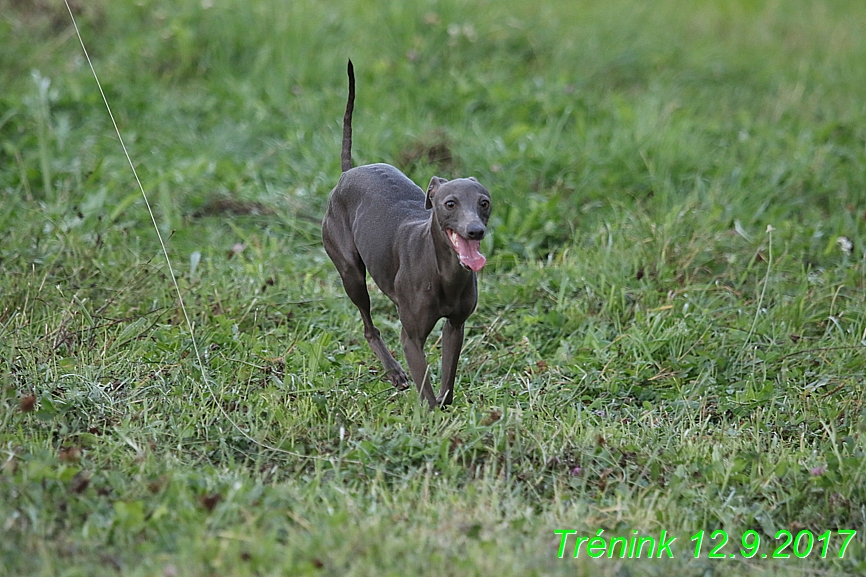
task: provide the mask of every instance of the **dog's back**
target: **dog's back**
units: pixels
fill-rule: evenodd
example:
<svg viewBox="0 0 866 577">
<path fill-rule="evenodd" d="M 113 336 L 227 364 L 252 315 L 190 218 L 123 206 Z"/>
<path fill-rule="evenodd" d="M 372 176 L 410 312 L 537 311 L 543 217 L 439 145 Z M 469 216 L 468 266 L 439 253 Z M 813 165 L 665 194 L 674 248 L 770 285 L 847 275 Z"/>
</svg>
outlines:
<svg viewBox="0 0 866 577">
<path fill-rule="evenodd" d="M 424 245 L 422 231 L 429 219 L 429 213 L 425 208 L 425 192 L 395 167 L 385 164 L 373 164 L 353 168 L 342 174 L 330 197 L 327 214 L 322 228 L 327 250 L 335 223 L 339 223 L 341 237 L 351 235 L 351 243 L 348 238 L 343 239 L 344 244 L 350 244 L 354 247 L 372 278 L 385 294 L 393 296 L 393 280 L 401 260 L 416 253 L 419 244 Z M 427 253 L 423 252 L 415 258 L 425 259 Z M 406 227 L 418 230 L 405 231 Z"/>
</svg>

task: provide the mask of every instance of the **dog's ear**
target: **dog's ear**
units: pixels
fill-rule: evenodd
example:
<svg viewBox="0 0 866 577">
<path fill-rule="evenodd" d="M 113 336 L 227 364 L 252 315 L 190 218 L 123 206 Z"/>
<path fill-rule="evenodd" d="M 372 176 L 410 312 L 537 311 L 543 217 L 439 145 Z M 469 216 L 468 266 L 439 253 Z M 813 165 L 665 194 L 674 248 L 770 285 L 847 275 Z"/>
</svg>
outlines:
<svg viewBox="0 0 866 577">
<path fill-rule="evenodd" d="M 473 176 L 469 176 L 468 179 L 474 182 L 478 183 L 478 180 Z"/>
<path fill-rule="evenodd" d="M 432 209 L 432 199 L 436 192 L 442 184 L 448 182 L 447 179 L 444 179 L 437 176 L 433 176 L 428 186 L 426 198 L 425 207 L 428 210 Z"/>
</svg>

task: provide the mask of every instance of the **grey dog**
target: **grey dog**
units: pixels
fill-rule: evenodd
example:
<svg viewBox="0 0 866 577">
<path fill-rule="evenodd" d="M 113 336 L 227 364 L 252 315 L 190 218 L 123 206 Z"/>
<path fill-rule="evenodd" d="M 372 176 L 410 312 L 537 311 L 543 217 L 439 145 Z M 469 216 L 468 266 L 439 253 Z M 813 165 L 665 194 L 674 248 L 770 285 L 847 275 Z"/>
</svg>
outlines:
<svg viewBox="0 0 866 577">
<path fill-rule="evenodd" d="M 370 299 L 366 284 L 366 270 L 380 289 L 396 304 L 402 326 L 401 337 L 404 353 L 419 394 L 432 408 L 451 404 L 457 365 L 464 338 L 464 323 L 477 306 L 477 273 L 487 261 L 478 251 L 491 211 L 490 193 L 474 178 L 445 179 L 433 176 L 426 193 L 395 167 L 385 164 L 375 164 L 351 168 L 351 126 L 355 92 L 353 65 L 348 61 L 349 92 L 343 126 L 342 175 L 331 193 L 322 226 L 324 248 L 340 274 L 346 293 L 362 314 L 365 339 L 384 366 L 387 377 L 400 391 L 409 387 L 408 376 L 386 346 L 372 320 Z M 440 318 L 445 318 L 442 336 L 442 374 L 439 395 L 434 397 L 423 347 L 427 338 Z"/>
</svg>

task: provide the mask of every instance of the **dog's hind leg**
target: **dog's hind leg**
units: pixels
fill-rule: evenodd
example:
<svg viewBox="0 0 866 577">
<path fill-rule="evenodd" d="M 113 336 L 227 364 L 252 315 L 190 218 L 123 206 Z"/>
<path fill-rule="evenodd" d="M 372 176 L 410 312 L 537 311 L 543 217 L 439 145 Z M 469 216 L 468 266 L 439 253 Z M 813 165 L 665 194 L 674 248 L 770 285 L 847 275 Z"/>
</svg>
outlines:
<svg viewBox="0 0 866 577">
<path fill-rule="evenodd" d="M 346 243 L 332 243 L 331 234 L 327 228 L 323 228 L 323 238 L 326 251 L 340 274 L 345 291 L 351 300 L 357 307 L 361 315 L 364 327 L 364 335 L 372 350 L 383 364 L 386 374 L 386 378 L 399 390 L 406 390 L 409 386 L 409 379 L 406 373 L 390 352 L 372 321 L 370 297 L 366 285 L 366 268 L 353 243 L 349 249 Z"/>
</svg>

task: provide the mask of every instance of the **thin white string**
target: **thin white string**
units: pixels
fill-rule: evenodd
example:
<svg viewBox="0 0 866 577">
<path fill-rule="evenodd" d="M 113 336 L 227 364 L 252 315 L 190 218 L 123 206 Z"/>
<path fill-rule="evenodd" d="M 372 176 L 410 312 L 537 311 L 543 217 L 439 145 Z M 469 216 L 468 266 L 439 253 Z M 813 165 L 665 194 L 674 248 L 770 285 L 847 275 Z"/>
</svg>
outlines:
<svg viewBox="0 0 866 577">
<path fill-rule="evenodd" d="M 201 378 L 210 396 L 226 420 L 242 435 L 251 442 L 266 449 L 300 458 L 329 460 L 333 457 L 306 455 L 269 445 L 254 438 L 241 428 L 229 415 L 217 398 L 208 380 L 206 372 L 195 337 L 193 326 L 188 315 L 179 286 L 176 280 L 172 264 L 165 244 L 146 194 L 133 162 L 128 152 L 102 86 L 86 48 L 84 42 L 68 0 L 64 0 L 74 28 L 82 49 L 109 115 L 122 149 L 134 176 L 148 211 L 162 250 L 177 297 L 191 340 L 197 363 L 201 374 Z M 342 461 L 361 464 L 355 461 Z"/>
</svg>

